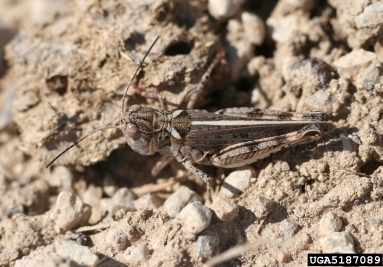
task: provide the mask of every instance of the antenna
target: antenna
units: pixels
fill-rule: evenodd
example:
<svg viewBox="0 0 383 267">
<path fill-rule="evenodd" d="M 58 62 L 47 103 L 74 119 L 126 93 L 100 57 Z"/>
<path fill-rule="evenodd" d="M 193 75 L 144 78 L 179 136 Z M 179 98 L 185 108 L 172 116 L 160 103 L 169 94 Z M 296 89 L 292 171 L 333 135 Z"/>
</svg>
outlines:
<svg viewBox="0 0 383 267">
<path fill-rule="evenodd" d="M 91 135 L 97 132 L 102 131 L 108 129 L 113 129 L 120 128 L 117 126 L 107 126 L 95 130 L 79 139 L 76 141 L 70 146 L 63 151 L 52 160 L 46 165 L 46 168 L 50 167 L 55 161 L 72 148 Z M 124 94 L 122 100 L 121 109 L 121 113 L 123 116 L 124 105 L 125 99 L 129 88 L 133 80 L 142 66 L 142 65 L 146 58 L 149 53 L 159 38 L 161 36 L 157 36 L 153 43 L 151 45 L 148 50 L 145 54 L 139 65 L 135 71 L 127 86 L 126 86 L 124 90 Z"/>
<path fill-rule="evenodd" d="M 141 61 L 135 72 L 129 82 L 127 86 L 126 86 L 124 91 L 125 91 L 122 99 L 121 110 L 121 115 L 123 115 L 124 109 L 124 105 L 126 96 L 129 88 L 133 80 L 137 74 L 145 60 L 147 56 L 159 38 L 161 36 L 157 36 L 153 43 L 151 45 Z"/>
<path fill-rule="evenodd" d="M 52 160 L 46 165 L 46 168 L 50 167 L 54 162 L 69 150 L 91 135 L 97 132 L 108 129 L 118 128 L 118 126 L 107 126 L 95 130 L 88 134 L 77 140 L 70 146 L 63 151 Z"/>
</svg>

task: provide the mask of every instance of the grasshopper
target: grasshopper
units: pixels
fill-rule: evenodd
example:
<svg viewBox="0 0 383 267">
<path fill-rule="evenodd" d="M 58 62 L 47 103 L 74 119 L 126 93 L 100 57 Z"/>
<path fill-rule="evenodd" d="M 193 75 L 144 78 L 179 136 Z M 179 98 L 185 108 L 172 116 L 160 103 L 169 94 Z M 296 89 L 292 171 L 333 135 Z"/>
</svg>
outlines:
<svg viewBox="0 0 383 267">
<path fill-rule="evenodd" d="M 229 108 L 220 110 L 214 113 L 192 109 L 211 73 L 223 56 L 222 52 L 218 53 L 203 76 L 197 88 L 187 104 L 187 110 L 179 110 L 171 111 L 167 110 L 167 103 L 165 98 L 158 94 L 151 94 L 136 88 L 136 92 L 145 97 L 158 98 L 160 105 L 160 110 L 141 106 L 136 104 L 131 106 L 124 114 L 125 99 L 129 88 L 147 56 L 159 37 L 157 37 L 146 53 L 126 87 L 121 106 L 121 118 L 119 126 L 108 126 L 96 130 L 79 139 L 48 163 L 47 168 L 63 154 L 93 133 L 110 128 L 117 128 L 121 130 L 129 146 L 135 151 L 143 155 L 151 155 L 157 152 L 161 153 L 162 157 L 152 170 L 152 175 L 156 176 L 171 160 L 175 159 L 181 163 L 185 168 L 198 176 L 206 183 L 209 200 L 212 203 L 211 192 L 213 178 L 192 164 L 196 163 L 226 168 L 233 168 L 253 163 L 285 148 L 318 140 L 324 135 L 332 132 L 336 129 L 335 125 L 327 121 L 327 115 L 321 112 L 302 113 L 278 111 L 254 108 Z"/>
</svg>

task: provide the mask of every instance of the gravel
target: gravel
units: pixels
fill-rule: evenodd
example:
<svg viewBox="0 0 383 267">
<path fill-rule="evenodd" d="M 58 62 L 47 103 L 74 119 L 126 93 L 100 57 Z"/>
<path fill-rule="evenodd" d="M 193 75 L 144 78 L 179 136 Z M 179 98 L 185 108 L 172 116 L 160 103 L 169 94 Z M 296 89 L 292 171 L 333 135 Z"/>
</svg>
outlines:
<svg viewBox="0 0 383 267">
<path fill-rule="evenodd" d="M 82 200 L 77 196 L 74 193 L 65 191 L 66 192 L 61 192 L 58 196 L 55 206 L 51 212 L 50 215 L 51 220 L 53 220 L 57 226 L 66 231 L 70 230 L 78 226 L 86 225 L 91 215 L 91 206 L 88 205 L 82 202 Z"/>
<path fill-rule="evenodd" d="M 246 0 L 209 0 L 208 3 L 208 8 L 210 15 L 214 17 L 215 19 L 223 21 L 235 15 L 239 10 L 241 6 L 245 1 Z"/>
<path fill-rule="evenodd" d="M 342 226 L 342 220 L 335 214 L 330 212 L 323 215 L 319 223 L 319 229 L 322 235 L 329 235 L 333 232 L 339 232 Z"/>
<path fill-rule="evenodd" d="M 239 207 L 228 199 L 222 198 L 221 199 L 220 197 L 215 199 L 210 207 L 215 213 L 218 218 L 223 221 L 230 221 L 234 219 L 238 216 L 239 211 Z"/>
<path fill-rule="evenodd" d="M 191 190 L 187 187 L 186 186 L 182 186 L 178 189 L 171 195 L 167 198 L 164 204 L 164 209 L 167 214 L 172 218 L 173 218 L 188 204 L 195 201 L 201 201 L 201 197 L 195 192 Z"/>
<path fill-rule="evenodd" d="M 162 199 L 157 196 L 157 194 L 153 194 L 149 193 L 150 194 L 146 194 L 134 201 L 134 205 L 136 210 L 144 210 L 146 209 L 157 210 L 163 203 Z"/>
<path fill-rule="evenodd" d="M 52 244 L 47 246 L 43 246 L 33 252 L 28 256 L 16 261 L 15 266 L 20 267 L 43 266 L 72 266 L 76 265 L 89 266 L 94 266 L 98 260 L 98 257 L 94 254 L 91 251 L 88 247 L 80 245 L 73 241 L 69 240 L 61 239 Z"/>
<path fill-rule="evenodd" d="M 299 225 L 296 223 L 287 219 L 284 219 L 280 224 L 280 230 L 285 233 L 289 236 L 294 236 L 292 235 L 296 234 L 299 229 Z"/>
<path fill-rule="evenodd" d="M 219 245 L 219 235 L 214 231 L 208 231 L 208 230 L 201 233 L 200 234 L 197 240 L 196 245 L 196 258 L 205 261 L 209 259 L 216 254 L 218 245 Z"/>
<path fill-rule="evenodd" d="M 332 232 L 332 233 L 325 237 L 320 240 L 320 242 L 322 246 L 322 252 L 325 253 L 355 253 L 354 246 L 354 241 L 352 237 L 349 233 L 343 232 Z"/>
<path fill-rule="evenodd" d="M 134 203 L 134 202 L 136 198 L 135 194 L 130 190 L 127 188 L 120 188 L 113 196 L 110 200 L 109 205 L 109 210 L 110 214 L 114 215 L 118 210 L 130 211 L 134 211 L 136 209 Z"/>
<path fill-rule="evenodd" d="M 231 198 L 235 196 L 238 196 L 243 193 L 243 191 L 247 189 L 250 185 L 251 178 L 254 176 L 254 170 L 251 166 L 247 166 L 245 167 L 240 168 L 237 170 L 232 172 L 227 176 L 223 185 L 223 189 L 222 187 L 221 192 L 224 196 Z"/>
<path fill-rule="evenodd" d="M 189 204 L 180 212 L 180 219 L 182 223 L 183 230 L 189 233 L 194 235 L 198 234 L 204 230 L 209 226 L 212 214 L 211 210 L 205 206 L 201 203 L 196 201 Z"/>
<path fill-rule="evenodd" d="M 122 229 L 116 228 L 115 229 L 111 229 L 109 230 L 107 235 L 107 239 L 110 245 L 112 245 L 115 249 L 120 250 L 126 249 L 125 248 L 127 244 L 127 237 L 125 233 Z"/>
<path fill-rule="evenodd" d="M 146 262 L 148 259 L 149 254 L 149 250 L 146 244 L 134 244 L 136 245 L 130 247 L 125 250 L 124 256 L 126 263 L 130 266 L 139 266 Z"/>
</svg>

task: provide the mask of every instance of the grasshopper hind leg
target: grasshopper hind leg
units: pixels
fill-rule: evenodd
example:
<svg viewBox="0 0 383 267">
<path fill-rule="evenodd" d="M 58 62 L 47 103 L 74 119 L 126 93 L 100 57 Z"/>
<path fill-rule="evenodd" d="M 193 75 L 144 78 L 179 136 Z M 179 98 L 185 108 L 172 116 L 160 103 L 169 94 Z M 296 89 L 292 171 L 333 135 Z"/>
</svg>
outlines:
<svg viewBox="0 0 383 267">
<path fill-rule="evenodd" d="M 210 160 L 211 164 L 218 167 L 229 168 L 241 167 L 242 166 L 253 163 L 281 150 L 286 148 L 311 142 L 320 139 L 322 135 L 324 126 L 320 124 L 308 124 L 300 130 L 292 132 L 287 134 L 239 143 L 225 148 L 211 156 Z M 331 123 L 327 123 L 325 127 L 327 128 L 333 128 Z"/>
</svg>

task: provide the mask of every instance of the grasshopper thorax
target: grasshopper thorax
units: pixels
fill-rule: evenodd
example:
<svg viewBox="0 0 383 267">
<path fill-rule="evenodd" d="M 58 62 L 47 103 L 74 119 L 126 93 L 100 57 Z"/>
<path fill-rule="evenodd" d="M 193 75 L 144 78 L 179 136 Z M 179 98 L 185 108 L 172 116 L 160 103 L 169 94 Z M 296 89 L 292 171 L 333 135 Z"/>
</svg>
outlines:
<svg viewBox="0 0 383 267">
<path fill-rule="evenodd" d="M 167 130 L 169 127 L 170 123 L 167 111 L 159 111 L 155 109 L 133 105 L 129 109 L 122 117 L 120 123 L 120 127 L 129 146 L 135 151 L 144 155 L 151 155 L 158 151 L 162 147 L 170 143 L 170 135 Z"/>
</svg>

